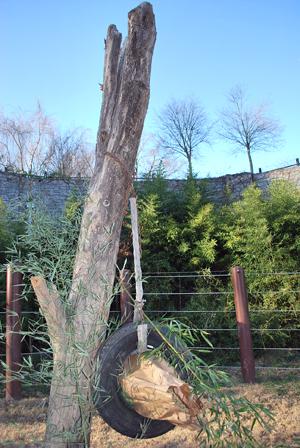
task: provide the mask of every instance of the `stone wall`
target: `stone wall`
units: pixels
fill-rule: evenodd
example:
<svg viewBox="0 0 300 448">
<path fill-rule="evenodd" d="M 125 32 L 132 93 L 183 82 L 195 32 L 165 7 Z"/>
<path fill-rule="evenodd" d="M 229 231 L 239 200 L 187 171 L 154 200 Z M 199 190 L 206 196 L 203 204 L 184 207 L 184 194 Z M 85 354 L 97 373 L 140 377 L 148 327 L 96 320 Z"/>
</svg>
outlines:
<svg viewBox="0 0 300 448">
<path fill-rule="evenodd" d="M 250 173 L 244 172 L 243 173 L 233 174 L 211 178 L 199 179 L 206 197 L 212 202 L 218 204 L 224 204 L 240 199 L 245 188 L 251 184 L 251 177 Z M 254 176 L 256 184 L 261 189 L 266 190 L 271 181 L 277 179 L 282 179 L 293 182 L 300 188 L 300 165 L 296 164 L 293 165 L 261 173 L 255 174 Z M 170 180 L 169 183 L 171 189 L 180 189 L 184 181 L 180 180 Z"/>
<path fill-rule="evenodd" d="M 21 204 L 25 205 L 33 200 L 41 203 L 53 214 L 59 214 L 63 211 L 67 198 L 74 192 L 83 194 L 87 191 L 88 180 L 80 178 L 62 179 L 57 178 L 20 175 L 6 172 L 0 172 L 0 196 L 6 204 Z"/>
<path fill-rule="evenodd" d="M 209 199 L 216 203 L 225 203 L 239 199 L 245 188 L 251 184 L 251 174 L 246 172 L 237 174 L 205 179 L 204 182 Z M 282 179 L 293 182 L 300 188 L 300 165 L 293 165 L 291 166 L 285 167 L 253 175 L 255 178 L 256 185 L 263 190 L 266 190 L 271 181 L 277 179 Z"/>
<path fill-rule="evenodd" d="M 49 178 L 21 175 L 5 172 L 0 172 L 0 195 L 6 204 L 15 203 L 20 203 L 25 204 L 34 199 L 38 199 L 51 213 L 58 214 L 63 211 L 66 200 L 73 191 L 84 195 L 87 188 L 88 180 L 81 178 L 62 179 L 56 178 Z M 207 196 L 212 202 L 219 204 L 223 204 L 240 198 L 243 191 L 251 182 L 251 178 L 250 173 L 244 173 L 232 174 L 213 178 L 200 179 Z M 255 174 L 256 185 L 265 190 L 273 179 L 285 179 L 293 182 L 300 188 L 300 165 L 293 165 L 257 174 Z M 180 180 L 169 180 L 170 188 L 175 189 L 179 189 L 184 181 Z"/>
</svg>

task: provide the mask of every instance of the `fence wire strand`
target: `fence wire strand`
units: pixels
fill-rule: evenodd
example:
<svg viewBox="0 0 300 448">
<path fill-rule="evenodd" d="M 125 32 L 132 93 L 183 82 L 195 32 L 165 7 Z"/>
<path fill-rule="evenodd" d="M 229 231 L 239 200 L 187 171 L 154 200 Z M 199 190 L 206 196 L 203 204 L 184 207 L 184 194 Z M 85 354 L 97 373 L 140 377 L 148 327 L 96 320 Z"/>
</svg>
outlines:
<svg viewBox="0 0 300 448">
<path fill-rule="evenodd" d="M 193 297 L 199 299 L 203 296 L 220 297 L 233 297 L 233 290 L 223 291 L 190 291 L 195 287 L 197 279 L 200 279 L 209 281 L 213 278 L 220 278 L 220 282 L 231 277 L 231 273 L 224 271 L 215 271 L 208 274 L 196 272 L 184 272 L 172 271 L 166 272 L 159 271 L 144 273 L 145 289 L 144 296 L 157 298 L 174 297 L 174 302 L 179 298 L 181 307 L 181 299 Z M 171 315 L 178 316 L 203 314 L 212 317 L 215 315 L 234 315 L 237 311 L 231 308 L 230 309 L 216 310 L 208 309 L 202 310 L 188 309 L 155 309 L 147 310 L 145 314 L 154 315 Z M 159 280 L 164 279 L 176 280 L 173 285 L 177 285 L 177 290 L 172 292 L 160 291 L 147 291 L 148 282 L 155 279 Z M 249 307 L 249 314 L 276 315 L 285 314 L 295 318 L 299 316 L 300 309 L 286 309 L 282 308 L 274 309 L 258 309 Z M 255 276 L 260 277 L 275 276 L 273 277 L 287 276 L 296 277 L 300 276 L 300 271 L 288 272 L 251 272 L 245 272 L 245 278 Z M 296 357 L 300 351 L 300 347 L 253 347 L 253 351 L 264 352 L 294 353 Z M 289 290 L 256 290 L 253 294 L 249 291 L 247 292 L 252 299 L 258 298 L 262 294 L 300 294 L 300 289 L 294 286 L 295 289 Z M 241 347 L 223 346 L 225 347 L 218 346 L 212 347 L 208 346 L 196 345 L 190 350 L 197 350 L 205 352 L 232 351 L 232 352 L 239 351 Z M 251 328 L 252 333 L 300 332 L 300 328 L 293 327 L 283 328 L 273 328 Z M 256 370 L 300 371 L 300 367 L 273 366 L 263 365 L 255 365 Z M 239 328 L 209 328 L 196 328 L 192 331 L 209 333 L 228 332 L 237 333 Z M 33 352 L 26 352 L 22 353 L 22 357 L 33 356 L 48 357 L 52 357 L 51 352 L 38 350 Z M 28 316 L 38 316 L 42 317 L 40 311 L 28 310 L 24 310 L 21 315 Z M 213 367 L 225 369 L 240 370 L 241 366 L 219 365 Z M 0 311 L 0 316 L 8 314 L 4 307 L 4 311 Z M 4 340 L 6 333 L 0 333 L 0 339 Z M 187 290 L 188 281 L 193 282 L 189 290 Z M 112 310 L 111 315 L 119 314 L 119 311 Z M 24 345 L 22 349 L 26 349 L 33 347 Z M 0 290 L 0 294 L 5 294 L 6 291 Z M 6 357 L 6 354 L 1 354 L 0 358 Z M 36 336 L 44 333 L 36 332 Z M 183 284 L 186 290 L 182 292 Z M 0 340 L 1 345 L 5 343 Z M 183 300 L 183 304 L 187 303 Z M 32 340 L 36 339 L 32 336 Z"/>
</svg>

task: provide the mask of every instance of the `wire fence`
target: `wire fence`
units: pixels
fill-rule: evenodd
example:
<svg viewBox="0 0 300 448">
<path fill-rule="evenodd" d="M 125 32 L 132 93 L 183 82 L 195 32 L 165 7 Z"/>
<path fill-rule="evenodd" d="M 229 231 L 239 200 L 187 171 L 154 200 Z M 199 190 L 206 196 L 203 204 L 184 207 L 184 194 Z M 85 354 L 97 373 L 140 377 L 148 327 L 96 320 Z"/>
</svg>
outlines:
<svg viewBox="0 0 300 448">
<path fill-rule="evenodd" d="M 173 318 L 190 323 L 196 339 L 199 333 L 198 343 L 189 348 L 196 352 L 203 352 L 217 367 L 225 369 L 240 369 L 239 362 L 239 351 L 238 330 L 235 319 L 236 312 L 233 300 L 233 291 L 230 281 L 230 273 L 221 271 L 212 273 L 182 272 L 165 272 L 158 271 L 144 273 L 144 296 L 146 300 L 145 312 L 151 318 Z M 246 277 L 283 277 L 297 279 L 289 290 L 264 288 L 255 292 L 249 291 L 249 312 L 253 327 L 251 331 L 253 339 L 253 348 L 257 361 L 256 370 L 267 370 L 300 371 L 300 272 L 247 272 Z M 45 336 L 44 332 L 28 330 L 31 324 L 43 319 L 37 309 L 23 309 L 22 314 L 22 327 L 20 332 L 23 358 L 30 357 L 41 358 L 46 357 L 51 359 L 51 354 L 41 341 L 41 335 Z M 281 303 L 281 308 L 270 308 L 258 307 L 256 298 L 265 294 L 283 296 L 288 295 L 294 298 L 294 305 Z M 3 307 L 0 313 L 1 326 L 0 331 L 0 360 L 4 360 L 6 356 L 5 349 L 5 321 L 6 313 L 4 300 L 2 300 Z M 201 332 L 207 332 L 213 344 L 212 348 L 201 340 Z M 111 316 L 115 317 L 120 314 L 117 299 L 111 309 Z M 0 297 L 6 295 L 6 289 L 0 289 Z M 214 287 L 217 280 L 219 289 Z M 275 321 L 277 326 L 271 325 Z M 217 362 L 221 358 L 221 364 Z M 265 360 L 264 364 L 260 363 Z"/>
</svg>

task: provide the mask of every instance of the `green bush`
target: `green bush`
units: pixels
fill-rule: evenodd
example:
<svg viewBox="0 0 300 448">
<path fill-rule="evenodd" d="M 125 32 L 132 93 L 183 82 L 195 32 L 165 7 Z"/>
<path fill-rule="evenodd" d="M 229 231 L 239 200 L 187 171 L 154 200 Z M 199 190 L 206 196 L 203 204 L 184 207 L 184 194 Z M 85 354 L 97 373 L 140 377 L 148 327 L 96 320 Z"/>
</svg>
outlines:
<svg viewBox="0 0 300 448">
<path fill-rule="evenodd" d="M 225 255 L 231 266 L 239 265 L 245 268 L 250 309 L 271 310 L 266 313 L 251 313 L 252 326 L 264 329 L 271 328 L 300 327 L 292 311 L 299 308 L 300 301 L 299 290 L 299 275 L 281 275 L 287 271 L 294 272 L 299 270 L 299 260 L 295 254 L 297 250 L 297 235 L 300 229 L 300 222 L 296 211 L 299 207 L 299 191 L 287 182 L 273 182 L 270 187 L 266 196 L 254 185 L 246 189 L 241 200 L 222 208 L 219 214 L 219 238 L 226 251 Z M 254 345 L 263 346 L 272 346 L 296 343 L 297 337 L 291 340 L 291 334 L 284 331 L 278 332 L 268 332 L 256 333 L 254 339 Z M 278 310 L 287 310 L 289 313 L 278 313 Z M 294 234 L 294 238 L 288 236 Z"/>
<path fill-rule="evenodd" d="M 300 307 L 300 275 L 282 275 L 282 272 L 299 272 L 300 224 L 300 192 L 294 185 L 285 181 L 273 181 L 265 194 L 254 185 L 246 189 L 241 200 L 221 207 L 214 206 L 205 199 L 202 186 L 193 178 L 189 178 L 181 189 L 171 190 L 160 166 L 158 171 L 146 176 L 143 183 L 136 185 L 138 197 L 139 220 L 142 254 L 142 268 L 145 276 L 146 310 L 188 310 L 196 312 L 180 316 L 183 320 L 198 328 L 228 328 L 233 330 L 210 334 L 215 346 L 237 346 L 237 339 L 231 281 L 228 276 L 214 277 L 214 271 L 229 272 L 232 266 L 239 265 L 245 269 L 249 296 L 250 310 L 269 310 L 262 313 L 251 312 L 252 327 L 262 329 L 254 333 L 254 347 L 299 346 L 299 332 L 290 333 L 285 328 L 300 328 L 296 312 Z M 15 255 L 24 253 L 34 267 L 34 273 L 42 274 L 61 289 L 63 284 L 66 297 L 72 276 L 72 266 L 76 248 L 84 199 L 74 191 L 67 202 L 64 217 L 58 220 L 53 219 L 37 207 L 31 213 L 30 220 L 25 220 L 23 235 L 15 246 Z M 128 267 L 133 271 L 130 214 L 124 219 L 118 264 L 122 267 L 126 258 Z M 4 205 L 0 202 L 1 219 L 0 224 L 0 241 L 7 245 L 13 233 Z M 150 275 L 156 272 L 188 272 L 202 274 L 196 282 L 190 278 L 171 276 L 156 278 Z M 265 331 L 269 328 L 281 328 L 278 332 Z M 210 310 L 215 313 L 195 313 Z M 288 313 L 278 313 L 277 310 L 286 310 Z M 48 264 L 42 263 L 46 258 Z"/>
</svg>

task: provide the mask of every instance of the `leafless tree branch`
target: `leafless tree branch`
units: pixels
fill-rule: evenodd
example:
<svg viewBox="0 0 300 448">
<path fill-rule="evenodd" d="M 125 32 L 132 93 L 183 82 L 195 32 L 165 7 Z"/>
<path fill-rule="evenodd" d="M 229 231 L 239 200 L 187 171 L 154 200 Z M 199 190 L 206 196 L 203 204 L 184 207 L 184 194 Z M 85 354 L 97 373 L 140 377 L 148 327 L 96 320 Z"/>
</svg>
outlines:
<svg viewBox="0 0 300 448">
<path fill-rule="evenodd" d="M 40 175 L 45 173 L 57 175 L 63 177 L 77 176 L 79 172 L 83 176 L 88 177 L 92 175 L 94 160 L 94 153 L 87 142 L 85 131 L 78 129 L 70 130 L 64 133 L 59 132 L 54 124 L 44 112 L 39 102 L 35 111 L 29 115 L 23 112 L 20 113 L 11 118 L 4 115 L 0 115 L 0 165 L 2 168 L 9 167 L 12 171 L 17 172 Z"/>
<path fill-rule="evenodd" d="M 252 156 L 252 152 L 260 150 L 266 151 L 271 150 L 278 146 L 280 142 L 281 128 L 277 120 L 267 117 L 266 108 L 263 104 L 252 109 L 247 105 L 245 93 L 241 87 L 237 85 L 229 94 L 228 99 L 229 103 L 228 107 L 221 112 L 220 126 L 218 132 L 220 137 L 233 143 L 236 149 L 242 151 L 246 151 L 248 158 L 252 180 L 254 179 L 254 174 Z"/>
<path fill-rule="evenodd" d="M 188 162 L 188 172 L 191 177 L 193 175 L 192 164 L 192 160 L 196 155 L 199 150 L 200 145 L 204 143 L 210 143 L 210 135 L 212 127 L 209 123 L 204 109 L 197 103 L 193 100 L 178 101 L 172 100 L 165 108 L 159 116 L 159 126 L 160 130 L 159 137 L 159 145 L 165 150 L 177 153 L 185 157 Z"/>
</svg>

